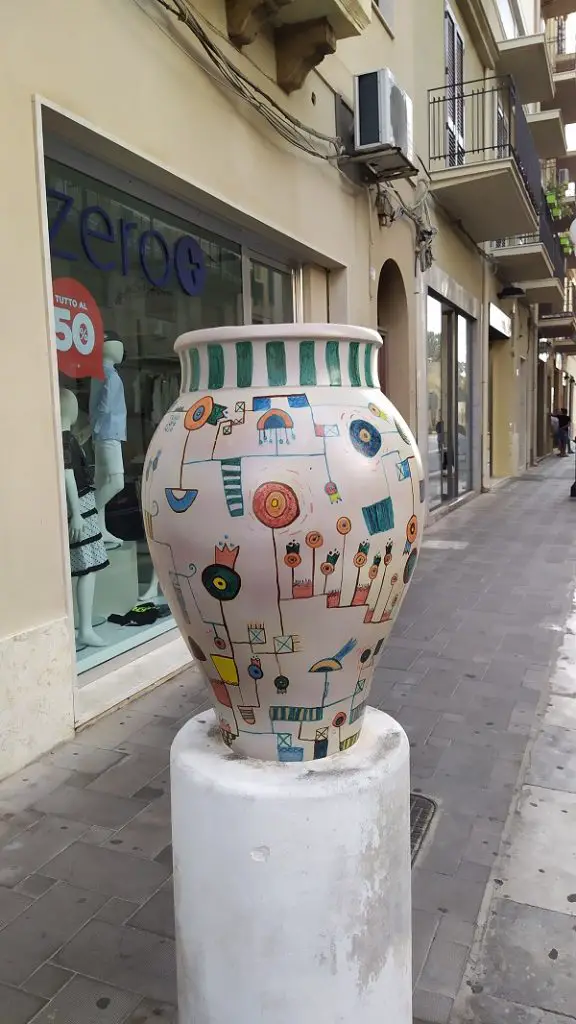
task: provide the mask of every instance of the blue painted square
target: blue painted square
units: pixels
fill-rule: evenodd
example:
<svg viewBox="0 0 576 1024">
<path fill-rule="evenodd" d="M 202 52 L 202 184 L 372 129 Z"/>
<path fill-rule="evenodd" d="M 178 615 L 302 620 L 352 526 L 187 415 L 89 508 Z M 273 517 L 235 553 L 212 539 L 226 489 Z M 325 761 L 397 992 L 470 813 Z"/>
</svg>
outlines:
<svg viewBox="0 0 576 1024">
<path fill-rule="evenodd" d="M 303 408 L 309 406 L 309 402 L 305 394 L 299 394 L 297 395 L 292 395 L 288 396 L 288 404 L 290 408 Z"/>
<path fill-rule="evenodd" d="M 271 399 L 264 397 L 253 397 L 252 407 L 253 411 L 263 411 L 271 409 Z"/>
<path fill-rule="evenodd" d="M 389 531 L 394 528 L 394 513 L 392 499 L 389 497 L 370 506 L 363 507 L 362 511 L 365 523 L 369 533 L 372 536 L 376 534 Z"/>
<path fill-rule="evenodd" d="M 396 467 L 399 481 L 410 479 L 411 474 L 409 460 L 407 459 L 397 463 Z"/>
<path fill-rule="evenodd" d="M 290 763 L 303 761 L 304 755 L 304 748 L 293 747 L 289 748 L 283 748 L 278 750 L 278 758 L 280 762 L 285 762 Z"/>
</svg>

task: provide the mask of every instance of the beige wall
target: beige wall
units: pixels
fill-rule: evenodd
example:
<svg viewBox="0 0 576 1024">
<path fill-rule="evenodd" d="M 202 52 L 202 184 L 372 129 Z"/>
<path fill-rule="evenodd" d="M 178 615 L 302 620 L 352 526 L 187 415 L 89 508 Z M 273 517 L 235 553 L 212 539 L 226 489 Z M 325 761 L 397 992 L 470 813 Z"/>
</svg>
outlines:
<svg viewBox="0 0 576 1024">
<path fill-rule="evenodd" d="M 153 184 L 259 230 L 270 239 L 282 240 L 307 267 L 303 283 L 303 312 L 306 316 L 377 325 L 377 281 L 382 263 L 391 256 L 397 260 L 410 298 L 413 293 L 413 233 L 406 222 L 381 230 L 365 188 L 352 185 L 336 167 L 303 154 L 285 142 L 251 108 L 215 82 L 194 38 L 153 0 L 50 0 L 31 0 L 2 14 L 0 116 L 3 146 L 0 198 L 3 231 L 10 244 L 1 246 L 0 270 L 5 300 L 0 315 L 4 368 L 0 380 L 0 408 L 5 438 L 1 556 L 0 672 L 4 713 L 0 741 L 0 776 L 17 768 L 71 731 L 74 673 L 65 521 L 55 386 L 56 377 L 49 323 L 49 259 L 45 248 L 39 99 L 72 119 L 73 131 L 64 118 L 51 114 L 49 121 L 71 141 L 107 161 L 113 151 L 123 169 L 149 177 Z M 220 35 L 218 44 L 251 79 L 303 122 L 331 135 L 335 132 L 335 88 L 352 99 L 352 72 L 390 65 L 408 89 L 412 89 L 412 4 L 398 4 L 397 43 L 377 16 L 363 37 L 339 44 L 337 55 L 308 77 L 304 87 L 289 98 L 276 87 L 272 41 L 264 36 L 240 55 L 225 39 L 225 0 L 197 0 Z M 407 384 L 402 408 L 410 418 L 415 408 L 415 387 Z M 413 313 L 409 311 L 409 344 L 414 347 Z M 412 350 L 405 360 L 412 377 Z"/>
<path fill-rule="evenodd" d="M 50 126 L 61 131 L 71 117 L 67 139 L 174 194 L 284 243 L 305 266 L 302 291 L 303 315 L 375 326 L 383 319 L 390 321 L 397 359 L 391 379 L 391 396 L 414 427 L 417 419 L 417 383 L 425 396 L 425 323 L 421 277 L 415 271 L 414 228 L 405 216 L 389 227 L 379 226 L 372 193 L 353 184 L 333 166 L 299 152 L 284 141 L 228 89 L 216 83 L 194 38 L 153 0 L 53 0 L 12 4 L 2 16 L 0 115 L 4 158 L 0 175 L 0 210 L 4 235 L 11 243 L 0 248 L 0 271 L 5 297 L 0 317 L 4 371 L 0 378 L 0 416 L 5 435 L 1 556 L 0 676 L 5 708 L 0 739 L 0 776 L 19 766 L 71 731 L 74 672 L 66 536 L 57 415 L 54 410 L 56 377 L 48 314 L 49 262 L 45 247 L 39 97 L 64 116 L 50 116 Z M 416 151 L 428 167 L 428 89 L 444 85 L 443 0 L 403 0 L 397 3 L 394 39 L 376 13 L 362 37 L 339 42 L 336 55 L 325 60 L 289 98 L 275 86 L 275 59 L 271 39 L 264 35 L 240 55 L 226 40 L 225 0 L 196 0 L 195 6 L 209 16 L 220 46 L 257 85 L 302 121 L 328 134 L 335 133 L 335 91 L 352 101 L 354 73 L 389 66 L 414 101 Z M 434 245 L 436 266 L 480 304 L 487 275 L 479 253 L 437 208 L 432 214 L 438 233 Z M 405 311 L 393 298 L 390 311 L 377 301 L 380 270 L 389 259 L 396 263 L 406 297 Z M 465 78 L 481 79 L 483 71 L 461 16 L 458 20 L 466 42 Z M 402 182 L 396 186 L 405 203 L 414 202 L 414 186 Z M 498 290 L 496 281 L 489 279 L 490 295 Z M 485 342 L 478 329 L 475 345 Z"/>
<path fill-rule="evenodd" d="M 14 511 L 4 521 L 3 592 L 13 594 L 20 580 L 35 580 L 24 601 L 7 601 L 0 627 L 4 635 L 65 613 L 65 582 L 59 545 L 46 545 L 46 535 L 58 537 L 60 500 L 56 442 L 52 428 L 52 402 L 42 234 L 32 98 L 35 93 L 163 165 L 206 192 L 221 196 L 231 207 L 241 209 L 318 253 L 318 260 L 348 267 L 348 319 L 365 324 L 371 319 L 367 235 L 368 207 L 365 191 L 349 184 L 335 169 L 291 149 L 228 92 L 221 89 L 132 2 L 110 4 L 107 0 L 82 0 L 82 36 L 90 45 L 66 46 L 65 59 L 55 60 L 79 15 L 75 0 L 53 0 L 49 9 L 39 0 L 25 5 L 14 5 L 4 20 L 0 51 L 3 72 L 2 105 L 3 150 L 11 157 L 3 162 L 2 219 L 4 230 L 18 248 L 2 246 L 2 279 L 5 292 L 13 300 L 3 306 L 2 321 L 6 370 L 1 379 L 0 407 L 7 425 L 21 421 L 23 388 L 29 411 L 25 421 L 26 450 L 12 444 L 5 454 L 4 485 Z M 319 78 L 313 78 L 317 102 L 313 107 L 309 85 L 289 100 L 262 76 L 268 90 L 305 121 L 334 132 L 333 94 Z M 203 4 L 216 24 L 224 28 L 224 2 Z M 260 44 L 248 50 L 270 69 L 270 47 Z M 379 22 L 371 41 L 375 55 L 377 39 L 391 40 Z M 42 530 L 37 528 L 41 494 Z M 149 11 L 159 11 L 158 5 L 148 2 Z"/>
</svg>

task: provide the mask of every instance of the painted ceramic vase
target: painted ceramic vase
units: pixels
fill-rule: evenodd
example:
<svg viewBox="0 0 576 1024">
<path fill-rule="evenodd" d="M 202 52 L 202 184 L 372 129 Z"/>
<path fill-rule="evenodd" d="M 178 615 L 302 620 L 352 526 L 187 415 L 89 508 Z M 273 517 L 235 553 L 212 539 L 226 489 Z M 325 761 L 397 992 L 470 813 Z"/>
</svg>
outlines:
<svg viewBox="0 0 576 1024">
<path fill-rule="evenodd" d="M 359 737 L 374 671 L 416 566 L 424 506 L 422 463 L 411 431 L 378 387 L 377 360 L 381 339 L 376 332 L 358 327 L 295 324 L 217 329 L 186 333 L 175 342 L 182 369 L 182 392 L 157 429 L 145 461 L 142 501 L 151 556 L 164 593 L 190 650 L 205 671 L 224 742 L 239 754 L 270 761 L 292 762 L 317 759 L 349 749 Z"/>
</svg>

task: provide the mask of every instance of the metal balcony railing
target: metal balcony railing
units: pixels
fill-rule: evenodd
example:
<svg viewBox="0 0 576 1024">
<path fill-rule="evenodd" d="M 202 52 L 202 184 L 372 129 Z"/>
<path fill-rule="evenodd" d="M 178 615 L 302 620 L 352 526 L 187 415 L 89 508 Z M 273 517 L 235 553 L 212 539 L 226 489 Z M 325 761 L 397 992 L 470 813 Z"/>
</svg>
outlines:
<svg viewBox="0 0 576 1024">
<path fill-rule="evenodd" d="M 549 212 L 546 200 L 544 194 L 542 194 L 542 204 L 540 214 L 540 238 L 552 262 L 554 271 L 554 276 L 564 282 L 566 274 L 566 259 L 557 235 L 554 230 L 552 217 Z"/>
<path fill-rule="evenodd" d="M 546 31 L 546 39 L 551 65 L 554 71 L 567 71 L 576 69 L 576 38 L 573 33 L 567 34 L 567 22 L 565 17 L 548 20 Z"/>
<path fill-rule="evenodd" d="M 553 265 L 553 276 L 563 282 L 565 278 L 566 268 L 566 260 L 561 245 L 553 228 L 553 222 L 543 195 L 539 219 L 540 223 L 538 232 L 500 239 L 494 243 L 494 250 L 498 250 L 533 245 L 540 243 L 544 246 Z"/>
<path fill-rule="evenodd" d="M 541 172 L 539 159 L 525 114 L 510 77 L 503 76 L 461 83 L 429 91 L 429 134 L 431 171 L 511 158 L 516 163 L 536 212 L 541 210 Z"/>
<path fill-rule="evenodd" d="M 574 289 L 570 281 L 564 280 L 564 297 L 563 308 L 559 310 L 553 310 L 549 304 L 540 304 L 539 311 L 539 317 L 541 321 L 553 324 L 555 320 L 564 319 L 567 317 L 574 316 L 575 312 L 575 304 Z"/>
</svg>

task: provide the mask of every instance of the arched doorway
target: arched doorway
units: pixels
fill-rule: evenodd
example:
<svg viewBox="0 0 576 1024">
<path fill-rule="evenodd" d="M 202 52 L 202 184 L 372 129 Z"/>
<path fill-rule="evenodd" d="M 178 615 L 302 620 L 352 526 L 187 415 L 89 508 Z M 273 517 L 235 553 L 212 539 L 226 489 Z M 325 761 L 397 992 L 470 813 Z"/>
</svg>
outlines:
<svg viewBox="0 0 576 1024">
<path fill-rule="evenodd" d="M 408 422 L 410 422 L 410 367 L 408 305 L 404 282 L 398 264 L 392 259 L 388 259 L 383 265 L 380 273 L 377 298 L 378 320 L 378 328 L 383 338 L 383 345 L 379 355 L 379 376 L 381 389 L 397 408 Z"/>
</svg>

